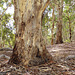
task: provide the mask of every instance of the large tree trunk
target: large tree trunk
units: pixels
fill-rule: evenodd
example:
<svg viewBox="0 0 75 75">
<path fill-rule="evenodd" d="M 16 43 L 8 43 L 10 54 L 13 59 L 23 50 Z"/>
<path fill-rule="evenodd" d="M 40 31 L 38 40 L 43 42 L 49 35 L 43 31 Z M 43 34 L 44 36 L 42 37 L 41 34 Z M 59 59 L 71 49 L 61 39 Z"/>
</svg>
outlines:
<svg viewBox="0 0 75 75">
<path fill-rule="evenodd" d="M 62 19 L 63 7 L 63 0 L 61 0 L 58 5 L 58 18 L 57 27 L 56 40 L 56 44 L 58 44 L 63 43 L 62 38 Z"/>
<path fill-rule="evenodd" d="M 16 38 L 15 42 L 15 46 L 14 47 L 12 56 L 10 60 L 9 59 L 9 63 L 11 63 L 23 65 L 38 65 L 42 63 L 44 63 L 53 59 L 52 58 L 51 56 L 46 49 L 45 43 L 42 37 L 41 24 L 41 20 L 42 14 L 45 9 L 47 6 L 49 2 L 49 0 L 14 0 L 15 12 L 14 16 L 16 27 L 16 33 L 15 38 Z"/>
</svg>

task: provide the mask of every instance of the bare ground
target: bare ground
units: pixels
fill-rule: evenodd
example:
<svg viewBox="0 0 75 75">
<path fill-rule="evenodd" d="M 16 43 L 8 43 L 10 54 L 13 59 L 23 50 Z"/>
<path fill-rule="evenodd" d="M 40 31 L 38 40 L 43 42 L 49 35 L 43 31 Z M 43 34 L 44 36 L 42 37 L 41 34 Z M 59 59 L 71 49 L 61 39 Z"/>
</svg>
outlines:
<svg viewBox="0 0 75 75">
<path fill-rule="evenodd" d="M 73 43 L 68 43 L 53 45 L 47 46 L 47 48 L 50 53 L 53 57 L 54 61 L 52 61 L 48 63 L 37 66 L 29 67 L 24 67 L 20 66 L 16 65 L 18 66 L 15 65 L 11 66 L 13 65 L 8 65 L 7 63 L 10 58 L 11 54 L 12 54 L 12 50 L 10 50 L 4 51 L 6 50 L 0 51 L 0 75 L 75 75 L 75 42 L 71 42 Z"/>
</svg>

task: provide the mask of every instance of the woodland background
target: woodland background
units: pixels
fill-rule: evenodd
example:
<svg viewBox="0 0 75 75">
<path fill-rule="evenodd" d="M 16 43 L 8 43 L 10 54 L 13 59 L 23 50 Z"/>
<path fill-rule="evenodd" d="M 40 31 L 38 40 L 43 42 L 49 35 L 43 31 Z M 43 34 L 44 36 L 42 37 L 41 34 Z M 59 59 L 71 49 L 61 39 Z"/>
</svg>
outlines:
<svg viewBox="0 0 75 75">
<path fill-rule="evenodd" d="M 7 47 L 13 48 L 14 47 L 15 39 L 15 25 L 13 17 L 14 13 L 12 14 L 11 14 L 12 12 L 11 10 L 11 13 L 7 13 L 7 10 L 11 8 L 12 6 L 13 8 L 13 0 L 0 0 L 0 48 Z M 56 37 L 58 26 L 57 28 L 58 18 L 59 12 L 58 14 L 59 9 L 57 9 L 57 5 L 61 5 L 59 6 L 62 7 L 62 5 L 58 4 L 60 3 L 60 0 L 56 0 L 55 2 L 55 0 L 51 0 L 50 6 L 49 4 L 48 6 L 45 10 L 42 17 L 42 30 L 43 36 L 45 40 L 47 45 L 54 44 L 56 43 Z M 62 18 L 62 36 L 63 42 L 68 42 L 75 41 L 75 0 L 64 0 L 63 3 L 63 7 Z"/>
<path fill-rule="evenodd" d="M 50 4 L 48 6 L 45 10 L 42 16 L 42 31 L 44 39 L 46 43 L 48 52 L 51 54 L 54 60 L 55 61 L 52 61 L 48 63 L 42 64 L 37 66 L 27 67 L 17 65 L 13 64 L 15 65 L 10 65 L 7 63 L 9 60 L 12 54 L 15 43 L 16 26 L 14 20 L 14 11 L 13 0 L 0 0 L 0 75 L 75 75 L 75 0 L 50 0 Z M 57 34 L 58 28 L 61 33 L 62 31 L 62 37 L 61 35 L 63 42 L 62 44 L 60 43 L 61 44 L 57 43 L 56 45 L 57 35 Z M 59 29 L 58 22 L 61 21 L 62 28 Z M 60 18 L 59 16 L 59 9 L 63 10 L 62 11 L 60 16 L 63 18 Z M 64 2 L 61 2 L 62 1 Z"/>
</svg>

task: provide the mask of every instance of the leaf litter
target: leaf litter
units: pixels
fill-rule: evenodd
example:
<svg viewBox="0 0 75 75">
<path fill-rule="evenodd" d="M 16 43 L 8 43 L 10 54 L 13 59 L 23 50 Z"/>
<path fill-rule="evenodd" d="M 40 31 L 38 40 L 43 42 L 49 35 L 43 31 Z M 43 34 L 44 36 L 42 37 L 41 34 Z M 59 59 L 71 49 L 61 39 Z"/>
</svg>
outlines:
<svg viewBox="0 0 75 75">
<path fill-rule="evenodd" d="M 10 55 L 11 54 L 13 53 L 10 51 L 0 51 L 0 75 L 75 75 L 75 42 L 71 42 L 73 43 L 67 43 L 59 44 L 51 45 L 47 46 L 47 48 L 50 53 L 53 57 L 54 61 L 52 61 L 48 63 L 42 64 L 37 66 L 29 67 L 24 67 L 16 65 L 9 65 L 7 62 L 9 61 Z"/>
</svg>

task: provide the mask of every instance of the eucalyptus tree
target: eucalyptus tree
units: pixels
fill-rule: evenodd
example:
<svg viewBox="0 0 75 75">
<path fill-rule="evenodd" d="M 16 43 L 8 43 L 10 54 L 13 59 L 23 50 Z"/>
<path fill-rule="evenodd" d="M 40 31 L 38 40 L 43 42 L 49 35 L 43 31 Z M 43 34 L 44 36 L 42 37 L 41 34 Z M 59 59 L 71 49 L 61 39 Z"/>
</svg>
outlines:
<svg viewBox="0 0 75 75">
<path fill-rule="evenodd" d="M 57 26 L 56 39 L 56 44 L 63 43 L 62 36 L 62 20 L 63 8 L 63 0 L 57 0 L 57 5 L 58 17 Z"/>
<path fill-rule="evenodd" d="M 63 38 L 65 42 L 66 40 L 71 42 L 72 41 L 73 33 L 74 35 L 74 30 L 75 16 L 75 7 L 74 9 L 75 5 L 75 3 L 74 5 L 75 1 L 73 0 L 67 0 L 69 1 L 65 0 L 63 1 L 65 2 L 64 5 L 63 18 L 63 24 L 64 22 L 63 29 L 63 35 L 64 37 Z"/>
<path fill-rule="evenodd" d="M 48 61 L 52 60 L 52 56 L 49 53 L 46 48 L 46 45 L 44 41 L 42 36 L 41 23 L 42 14 L 47 6 L 48 6 L 49 2 L 49 0 L 14 0 L 14 5 L 15 9 L 14 16 L 16 27 L 16 32 L 15 39 L 16 37 L 15 43 L 14 50 L 13 48 L 13 53 L 10 60 L 9 59 L 9 63 L 13 63 L 23 65 L 38 65 L 42 63 L 44 63 Z"/>
</svg>

